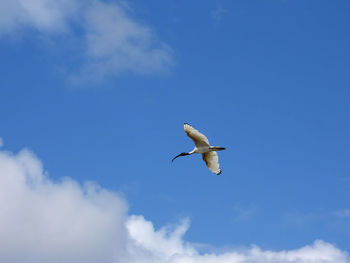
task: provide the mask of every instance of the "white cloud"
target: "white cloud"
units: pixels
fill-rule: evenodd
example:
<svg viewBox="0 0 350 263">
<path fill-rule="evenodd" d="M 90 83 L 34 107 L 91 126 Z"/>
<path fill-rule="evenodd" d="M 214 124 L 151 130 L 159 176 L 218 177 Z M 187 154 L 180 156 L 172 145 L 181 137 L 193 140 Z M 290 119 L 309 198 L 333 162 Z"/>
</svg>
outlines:
<svg viewBox="0 0 350 263">
<path fill-rule="evenodd" d="M 79 65 L 76 71 L 68 73 L 70 81 L 76 83 L 93 80 L 99 81 L 106 77 L 115 76 L 125 72 L 147 74 L 161 72 L 168 69 L 172 63 L 172 55 L 171 48 L 160 40 L 150 26 L 137 22 L 123 5 L 116 2 L 108 3 L 100 0 L 3 0 L 0 3 L 0 35 L 17 32 L 21 29 L 27 28 L 34 29 L 48 37 L 54 36 L 71 37 L 74 43 L 79 43 L 79 49 L 83 55 L 79 59 Z"/>
<path fill-rule="evenodd" d="M 78 75 L 73 76 L 74 81 L 91 76 L 93 80 L 98 80 L 104 77 L 117 74 L 126 71 L 146 74 L 164 71 L 171 63 L 171 48 L 157 39 L 155 32 L 149 27 L 138 23 L 131 18 L 121 6 L 95 1 L 86 9 L 84 22 L 85 34 L 84 38 L 85 42 L 87 62 L 81 69 Z"/>
<path fill-rule="evenodd" d="M 128 248 L 131 262 L 172 262 L 173 258 L 179 255 L 193 256 L 197 254 L 196 250 L 188 243 L 185 243 L 182 238 L 189 226 L 189 221 L 185 220 L 180 224 L 172 228 L 165 227 L 155 232 L 152 222 L 147 221 L 141 216 L 130 216 L 126 224 L 132 242 L 129 243 Z"/>
<path fill-rule="evenodd" d="M 118 195 L 101 188 L 91 183 L 87 183 L 83 186 L 68 178 L 56 183 L 49 179 L 43 171 L 41 162 L 29 151 L 25 150 L 16 155 L 6 152 L 0 152 L 0 206 L 1 210 L 0 217 L 0 262 L 26 262 L 112 262 L 116 256 L 124 250 L 126 230 L 124 224 L 126 213 L 126 204 Z"/>
<path fill-rule="evenodd" d="M 241 250 L 232 250 L 225 253 L 200 253 L 194 244 L 184 241 L 184 235 L 189 226 L 189 221 L 185 219 L 177 225 L 170 225 L 156 230 L 151 222 L 146 220 L 142 216 L 128 215 L 125 201 L 116 193 L 111 192 L 92 183 L 79 184 L 70 178 L 65 178 L 57 182 L 53 181 L 43 169 L 42 163 L 34 154 L 27 150 L 23 150 L 16 154 L 0 150 L 0 262 L 53 263 L 57 262 L 74 263 L 132 263 L 246 263 L 349 263 L 350 259 L 347 253 L 324 241 L 315 241 L 314 244 L 293 250 L 283 251 L 271 251 L 263 250 L 255 246 Z"/>
</svg>

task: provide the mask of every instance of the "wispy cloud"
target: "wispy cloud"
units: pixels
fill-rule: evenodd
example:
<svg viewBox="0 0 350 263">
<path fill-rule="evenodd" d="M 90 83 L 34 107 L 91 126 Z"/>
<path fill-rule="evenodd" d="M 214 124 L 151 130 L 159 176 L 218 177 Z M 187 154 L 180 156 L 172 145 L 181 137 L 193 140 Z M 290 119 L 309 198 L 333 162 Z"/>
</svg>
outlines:
<svg viewBox="0 0 350 263">
<path fill-rule="evenodd" d="M 211 17 L 216 23 L 220 23 L 225 15 L 228 13 L 228 10 L 224 8 L 220 5 L 219 5 L 214 9 L 213 9 L 211 13 Z"/>
<path fill-rule="evenodd" d="M 69 80 L 75 83 L 90 81 L 100 81 L 104 78 L 116 76 L 125 72 L 130 72 L 138 74 L 149 74 L 167 71 L 173 62 L 171 47 L 159 39 L 154 29 L 150 26 L 136 21 L 126 6 L 116 2 L 111 3 L 100 0 L 5 0 L 0 2 L 0 36 L 5 37 L 9 34 L 19 32 L 24 29 L 33 29 L 48 38 L 53 37 L 60 37 L 71 38 L 73 43 L 78 43 L 81 54 L 77 55 L 78 61 L 78 69 L 71 71 L 67 73 Z"/>
<path fill-rule="evenodd" d="M 121 6 L 100 2 L 94 2 L 86 10 L 84 21 L 84 26 L 85 34 L 84 38 L 86 61 L 78 74 L 73 76 L 74 79 L 79 78 L 85 78 L 91 76 L 97 80 L 107 76 L 116 75 L 122 72 L 128 71 L 143 74 L 148 74 L 157 72 L 161 72 L 172 64 L 171 48 L 167 45 L 159 40 L 153 30 L 149 27 L 135 22 L 126 12 Z"/>
<path fill-rule="evenodd" d="M 178 224 L 166 226 L 160 229 L 155 229 L 152 222 L 148 221 L 141 215 L 128 215 L 126 201 L 118 194 L 102 188 L 95 183 L 87 182 L 82 185 L 69 178 L 63 178 L 58 181 L 53 181 L 44 170 L 41 162 L 31 151 L 23 150 L 16 154 L 6 151 L 0 151 L 0 262 L 20 263 L 24 261 L 30 263 L 82 262 L 87 263 L 149 263 L 204 263 L 252 263 L 313 263 L 317 262 L 330 263 L 349 263 L 350 259 L 348 253 L 337 248 L 333 245 L 319 240 L 310 245 L 295 250 L 279 251 L 273 251 L 263 250 L 256 246 L 244 249 L 232 249 L 222 253 L 218 252 L 202 253 L 198 251 L 196 244 L 184 241 L 184 236 L 189 226 L 189 222 L 186 218 Z"/>
<path fill-rule="evenodd" d="M 284 221 L 288 224 L 298 226 L 304 226 L 309 224 L 325 216 L 325 214 L 322 214 L 314 212 L 305 212 L 295 211 L 293 212 L 289 212 L 284 215 Z"/>
<path fill-rule="evenodd" d="M 70 21 L 78 14 L 81 4 L 79 0 L 59 0 L 55 1 L 49 0 L 4 0 L 0 2 L 0 34 L 10 34 L 17 30 L 25 28 L 33 28 L 38 31 L 44 33 L 55 33 L 69 31 L 70 29 Z"/>
<path fill-rule="evenodd" d="M 234 215 L 234 220 L 240 220 L 238 221 L 245 220 L 252 218 L 255 214 L 256 214 L 258 210 L 255 206 L 249 205 L 250 206 L 245 205 L 245 206 L 237 204 L 236 203 L 233 207 Z"/>
<path fill-rule="evenodd" d="M 350 218 L 350 209 L 341 209 L 343 210 L 339 210 L 335 211 L 334 215 L 340 218 Z"/>
</svg>

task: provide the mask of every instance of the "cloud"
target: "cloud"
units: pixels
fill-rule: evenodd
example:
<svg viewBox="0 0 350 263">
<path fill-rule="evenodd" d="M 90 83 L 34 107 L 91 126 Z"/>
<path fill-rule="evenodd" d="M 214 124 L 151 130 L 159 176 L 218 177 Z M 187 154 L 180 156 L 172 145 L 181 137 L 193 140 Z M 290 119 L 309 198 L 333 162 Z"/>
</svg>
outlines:
<svg viewBox="0 0 350 263">
<path fill-rule="evenodd" d="M 109 3 L 99 0 L 2 0 L 0 4 L 0 37 L 26 29 L 34 29 L 41 35 L 55 40 L 60 37 L 66 41 L 70 39 L 72 44 L 77 42 L 80 48 L 74 48 L 74 52 L 79 50 L 76 55 L 78 67 L 67 73 L 70 82 L 79 84 L 88 81 L 100 81 L 104 78 L 116 76 L 126 72 L 130 72 L 138 74 L 149 74 L 163 72 L 169 69 L 173 63 L 172 52 L 170 47 L 159 39 L 155 31 L 148 25 L 136 21 L 131 15 L 130 11 L 123 5 L 117 2 Z"/>
<path fill-rule="evenodd" d="M 119 194 L 106 190 L 91 182 L 80 184 L 72 179 L 64 177 L 57 181 L 52 180 L 44 169 L 42 163 L 31 151 L 25 149 L 16 154 L 1 149 L 0 154 L 0 262 L 54 263 L 58 262 L 75 263 L 148 263 L 253 263 L 313 263 L 317 262 L 328 263 L 349 263 L 350 259 L 347 253 L 326 242 L 318 240 L 312 244 L 295 250 L 279 251 L 273 251 L 263 250 L 256 246 L 244 249 L 228 251 L 224 253 L 201 253 L 196 249 L 196 245 L 184 240 L 184 236 L 189 226 L 189 220 L 185 219 L 177 224 L 168 225 L 159 229 L 155 229 L 152 222 L 148 221 L 141 215 L 128 215 L 126 202 Z"/>
<path fill-rule="evenodd" d="M 29 150 L 23 150 L 16 155 L 6 152 L 0 152 L 0 205 L 1 209 L 0 218 L 0 262 L 9 262 L 13 263 L 26 261 L 27 262 L 112 262 L 115 257 L 124 250 L 126 231 L 124 222 L 126 214 L 126 202 L 116 194 L 100 188 L 92 183 L 86 183 L 82 186 L 71 179 L 65 178 L 58 182 L 51 181 L 43 170 L 41 162 Z"/>
<path fill-rule="evenodd" d="M 211 13 L 211 17 L 216 23 L 220 23 L 225 15 L 228 13 L 228 10 L 224 8 L 220 5 L 218 5 L 214 10 L 213 9 Z"/>
<path fill-rule="evenodd" d="M 344 209 L 340 210 L 335 211 L 334 215 L 340 218 L 350 218 L 350 209 Z"/>
<path fill-rule="evenodd" d="M 86 10 L 83 23 L 85 32 L 84 41 L 87 61 L 80 70 L 79 74 L 73 76 L 73 80 L 85 79 L 88 76 L 92 76 L 94 80 L 98 80 L 104 77 L 117 74 L 126 71 L 142 74 L 148 74 L 162 71 L 172 64 L 171 48 L 159 40 L 153 30 L 147 26 L 139 24 L 132 19 L 121 6 L 95 1 Z"/>
<path fill-rule="evenodd" d="M 239 204 L 235 204 L 233 207 L 234 216 L 234 220 L 236 221 L 245 220 L 252 218 L 257 212 L 257 208 L 254 206 L 244 206 Z"/>
<path fill-rule="evenodd" d="M 322 215 L 319 214 L 315 212 L 309 212 L 311 211 L 306 212 L 296 211 L 292 211 L 294 212 L 289 212 L 284 215 L 284 221 L 289 224 L 291 225 L 298 226 L 303 226 L 307 225 L 321 217 Z"/>
<path fill-rule="evenodd" d="M 78 0 L 55 0 L 57 1 L 49 0 L 4 0 L 0 2 L 0 34 L 10 33 L 23 27 L 33 28 L 41 32 L 58 32 L 67 31 L 69 26 L 70 20 L 73 16 L 77 14 L 80 5 Z"/>
</svg>

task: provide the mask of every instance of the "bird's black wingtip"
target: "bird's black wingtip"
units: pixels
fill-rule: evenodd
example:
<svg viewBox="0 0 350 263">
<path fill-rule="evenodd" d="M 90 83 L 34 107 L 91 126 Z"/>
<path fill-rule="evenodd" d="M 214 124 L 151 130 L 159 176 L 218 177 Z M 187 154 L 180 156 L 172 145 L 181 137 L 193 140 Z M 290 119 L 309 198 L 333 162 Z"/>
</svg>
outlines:
<svg viewBox="0 0 350 263">
<path fill-rule="evenodd" d="M 217 172 L 216 175 L 220 175 L 222 172 L 222 170 L 219 170 L 218 174 Z"/>
</svg>

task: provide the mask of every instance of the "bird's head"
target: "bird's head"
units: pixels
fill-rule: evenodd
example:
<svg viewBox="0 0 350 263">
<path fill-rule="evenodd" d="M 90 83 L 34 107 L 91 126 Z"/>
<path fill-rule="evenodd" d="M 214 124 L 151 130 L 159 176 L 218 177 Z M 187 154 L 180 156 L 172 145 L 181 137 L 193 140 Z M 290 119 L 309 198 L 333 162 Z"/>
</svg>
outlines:
<svg viewBox="0 0 350 263">
<path fill-rule="evenodd" d="M 177 158 L 181 156 L 191 155 L 188 153 L 184 152 L 182 153 L 181 153 L 173 158 L 172 161 L 172 162 Z"/>
</svg>

